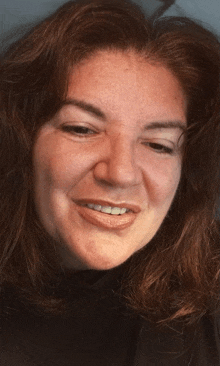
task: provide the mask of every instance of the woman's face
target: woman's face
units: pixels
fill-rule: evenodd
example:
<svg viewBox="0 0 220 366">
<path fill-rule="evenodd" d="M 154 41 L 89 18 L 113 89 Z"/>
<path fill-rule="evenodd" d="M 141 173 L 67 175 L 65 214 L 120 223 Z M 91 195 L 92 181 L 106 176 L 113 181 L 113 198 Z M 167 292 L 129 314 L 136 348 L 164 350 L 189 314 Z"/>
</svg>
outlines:
<svg viewBox="0 0 220 366">
<path fill-rule="evenodd" d="M 119 265 L 148 243 L 159 229 L 171 205 L 180 180 L 181 170 L 181 135 L 186 126 L 186 105 L 183 92 L 179 82 L 166 67 L 151 64 L 133 52 L 101 51 L 74 67 L 70 78 L 67 98 L 58 113 L 40 129 L 35 143 L 33 157 L 35 185 L 35 197 L 36 207 L 41 221 L 48 233 L 56 240 L 63 261 L 66 266 L 78 269 L 90 268 L 99 269 L 109 269 Z"/>
</svg>

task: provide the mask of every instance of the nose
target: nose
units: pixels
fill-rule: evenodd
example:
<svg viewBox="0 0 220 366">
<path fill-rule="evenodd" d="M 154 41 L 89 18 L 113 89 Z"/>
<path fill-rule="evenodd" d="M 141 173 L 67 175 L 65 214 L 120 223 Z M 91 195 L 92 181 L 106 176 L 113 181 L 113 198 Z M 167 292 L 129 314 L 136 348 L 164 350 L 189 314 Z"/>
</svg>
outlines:
<svg viewBox="0 0 220 366">
<path fill-rule="evenodd" d="M 94 175 L 96 180 L 105 184 L 124 188 L 140 184 L 141 180 L 141 173 L 140 168 L 137 163 L 135 156 L 135 149 L 125 136 L 124 137 L 118 136 L 117 138 L 113 138 L 112 141 L 108 141 L 104 147 L 104 153 L 97 163 L 94 168 Z"/>
</svg>

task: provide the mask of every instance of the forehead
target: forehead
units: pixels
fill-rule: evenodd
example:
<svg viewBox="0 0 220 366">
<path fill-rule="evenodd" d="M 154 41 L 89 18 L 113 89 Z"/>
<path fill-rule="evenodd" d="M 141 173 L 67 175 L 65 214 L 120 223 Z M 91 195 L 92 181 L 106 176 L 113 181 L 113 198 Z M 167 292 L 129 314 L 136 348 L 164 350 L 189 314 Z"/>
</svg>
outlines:
<svg viewBox="0 0 220 366">
<path fill-rule="evenodd" d="M 133 51 L 106 51 L 97 52 L 89 58 L 82 61 L 73 68 L 69 80 L 68 93 L 67 98 L 73 97 L 90 102 L 99 104 L 107 110 L 114 108 L 114 112 L 126 106 L 126 109 L 134 111 L 134 107 L 140 113 L 146 114 L 146 108 L 149 114 L 160 113 L 170 112 L 184 115 L 185 118 L 186 106 L 186 99 L 182 88 L 179 82 L 169 69 L 160 64 L 154 64 L 150 62 L 145 57 L 138 54 Z"/>
</svg>

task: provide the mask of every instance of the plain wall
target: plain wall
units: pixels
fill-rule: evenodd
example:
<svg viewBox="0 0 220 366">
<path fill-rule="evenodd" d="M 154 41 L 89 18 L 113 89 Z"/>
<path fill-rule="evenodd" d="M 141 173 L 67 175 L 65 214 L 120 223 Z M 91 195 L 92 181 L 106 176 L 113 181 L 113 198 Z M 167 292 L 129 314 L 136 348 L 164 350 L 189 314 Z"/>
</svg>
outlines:
<svg viewBox="0 0 220 366">
<path fill-rule="evenodd" d="M 36 22 L 57 9 L 58 7 L 66 2 L 66 0 L 0 0 L 0 39 L 8 36 L 10 31 L 14 29 L 19 30 L 19 32 L 22 32 L 22 27 L 25 31 L 27 25 L 33 22 Z M 140 5 L 148 13 L 146 14 L 151 14 L 163 4 L 158 0 L 136 0 L 135 2 Z"/>
<path fill-rule="evenodd" d="M 215 32 L 220 37 L 220 0 L 175 0 L 175 2 L 165 13 L 165 15 L 178 16 L 187 16 L 192 18 L 197 21 L 201 22 L 203 26 L 204 26 Z"/>
</svg>

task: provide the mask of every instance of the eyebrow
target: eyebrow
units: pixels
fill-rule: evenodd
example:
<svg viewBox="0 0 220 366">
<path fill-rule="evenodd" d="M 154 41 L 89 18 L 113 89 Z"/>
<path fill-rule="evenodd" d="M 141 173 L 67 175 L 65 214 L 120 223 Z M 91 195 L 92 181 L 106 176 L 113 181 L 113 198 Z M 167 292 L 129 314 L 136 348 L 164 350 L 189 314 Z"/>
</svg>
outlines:
<svg viewBox="0 0 220 366">
<path fill-rule="evenodd" d="M 103 120 L 104 121 L 107 119 L 105 114 L 100 109 L 96 107 L 91 104 L 87 103 L 83 101 L 81 101 L 74 99 L 68 99 L 63 102 L 62 103 L 61 108 L 66 105 L 70 105 L 75 106 L 83 110 L 84 111 L 88 112 L 96 117 L 97 117 Z"/>
<path fill-rule="evenodd" d="M 105 121 L 107 120 L 106 114 L 98 108 L 91 104 L 86 102 L 74 99 L 70 98 L 72 99 L 67 99 L 62 102 L 61 107 L 61 108 L 66 105 L 70 105 L 75 106 L 83 110 L 84 111 L 88 112 L 94 116 L 97 117 L 102 120 Z M 178 121 L 167 121 L 163 122 L 157 121 L 159 122 L 152 122 L 146 125 L 144 129 L 145 130 L 166 129 L 179 129 L 185 132 L 187 128 L 182 122 Z"/>
</svg>

